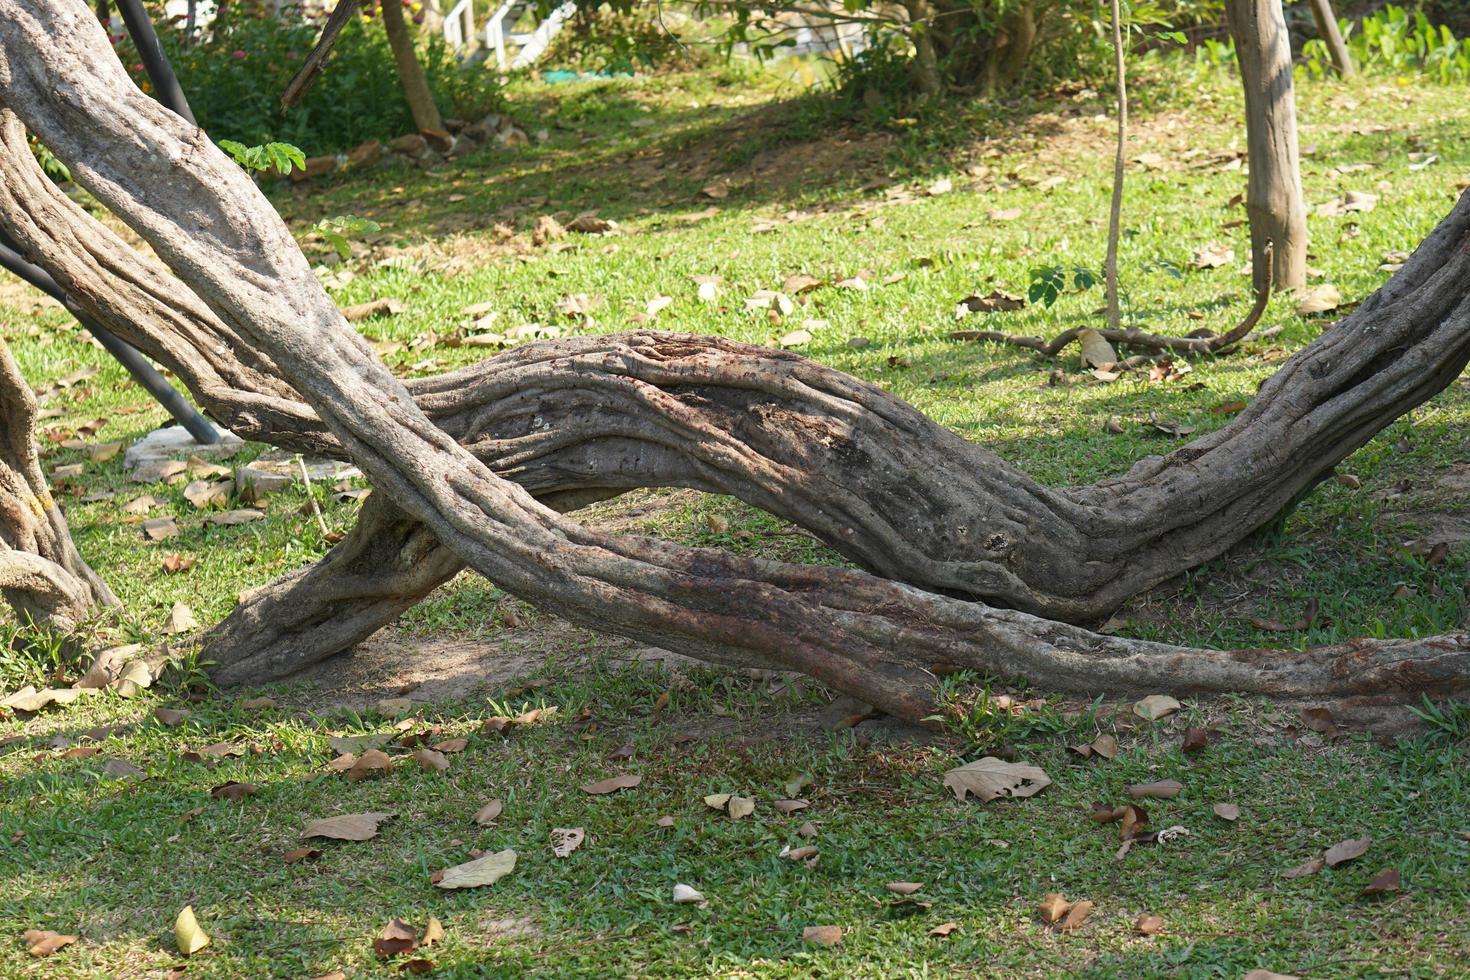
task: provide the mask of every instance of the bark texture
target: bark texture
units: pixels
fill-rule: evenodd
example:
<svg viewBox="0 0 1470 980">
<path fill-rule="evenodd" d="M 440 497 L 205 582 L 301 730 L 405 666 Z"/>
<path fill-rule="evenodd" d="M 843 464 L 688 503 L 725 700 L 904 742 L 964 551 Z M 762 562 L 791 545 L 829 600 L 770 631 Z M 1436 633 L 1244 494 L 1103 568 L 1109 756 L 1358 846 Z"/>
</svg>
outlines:
<svg viewBox="0 0 1470 980">
<path fill-rule="evenodd" d="M 1307 243 L 1306 209 L 1300 180 L 1298 143 L 1290 42 L 1280 0 L 1225 0 L 1227 20 L 1235 46 L 1244 91 L 1249 171 L 1246 200 L 1252 240 L 1253 274 L 1258 292 L 1267 273 L 1272 287 L 1279 290 L 1297 288 L 1305 284 Z M 1268 262 L 1265 250 L 1268 242 L 1275 246 Z"/>
<path fill-rule="evenodd" d="M 380 7 L 384 26 L 397 67 L 403 92 L 416 127 L 421 131 L 443 131 L 441 116 L 418 58 L 413 37 L 404 18 L 400 0 L 381 0 Z"/>
<path fill-rule="evenodd" d="M 1470 358 L 1470 199 L 1464 199 L 1385 287 L 1266 382 L 1254 403 L 1221 431 L 1091 488 L 1047 489 L 876 388 L 796 356 L 714 339 L 645 333 L 534 344 L 454 373 L 404 386 L 391 376 L 330 303 L 283 224 L 251 182 L 198 131 L 155 106 L 107 57 L 106 39 L 77 0 L 16 0 L 0 10 L 0 100 L 67 162 L 79 181 L 145 239 L 171 272 L 127 249 L 61 195 L 34 180 L 35 161 L 13 151 L 17 120 L 0 117 L 0 222 L 104 324 L 178 371 L 209 409 L 252 438 L 353 458 L 377 487 L 359 528 L 323 562 L 251 599 L 216 632 L 229 676 L 261 681 L 389 619 L 464 563 L 520 596 L 572 621 L 708 659 L 799 669 L 906 719 L 930 714 L 936 677 L 960 669 L 1027 678 L 1043 687 L 1092 693 L 1237 691 L 1289 698 L 1358 697 L 1404 701 L 1467 691 L 1470 639 L 1358 642 L 1302 651 L 1203 651 L 1108 637 L 1030 614 L 1085 620 L 1104 613 L 1136 591 L 1222 553 L 1394 418 L 1451 382 Z M 796 521 L 877 574 L 749 559 L 591 531 L 558 514 L 583 499 L 643 485 L 678 485 L 729 493 Z"/>
<path fill-rule="evenodd" d="M 117 606 L 117 600 L 102 580 L 87 566 L 74 547 L 65 519 L 50 492 L 39 464 L 34 437 L 37 408 L 35 400 L 3 340 L 0 340 L 0 591 L 22 620 L 69 633 L 101 606 Z"/>
</svg>

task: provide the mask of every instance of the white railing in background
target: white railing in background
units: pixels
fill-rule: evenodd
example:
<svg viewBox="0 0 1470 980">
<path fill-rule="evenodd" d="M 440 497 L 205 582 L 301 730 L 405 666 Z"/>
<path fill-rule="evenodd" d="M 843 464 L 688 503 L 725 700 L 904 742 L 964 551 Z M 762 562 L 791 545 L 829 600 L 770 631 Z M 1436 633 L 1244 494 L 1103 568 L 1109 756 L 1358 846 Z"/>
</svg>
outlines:
<svg viewBox="0 0 1470 980">
<path fill-rule="evenodd" d="M 468 40 L 476 36 L 474 24 L 474 7 L 473 0 L 459 0 L 444 18 L 442 29 L 445 40 L 451 50 L 458 52 L 464 48 Z"/>
</svg>

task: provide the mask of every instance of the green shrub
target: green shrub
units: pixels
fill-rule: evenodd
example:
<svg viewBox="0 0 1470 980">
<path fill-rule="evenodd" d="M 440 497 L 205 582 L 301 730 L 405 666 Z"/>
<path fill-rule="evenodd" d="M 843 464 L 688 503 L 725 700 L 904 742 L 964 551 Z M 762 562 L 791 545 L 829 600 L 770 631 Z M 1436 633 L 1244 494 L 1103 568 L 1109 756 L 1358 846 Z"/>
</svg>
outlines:
<svg viewBox="0 0 1470 980">
<path fill-rule="evenodd" d="M 279 97 L 314 45 L 320 25 L 292 5 L 274 17 L 261 4 L 221 2 L 218 17 L 191 42 L 181 22 L 159 23 L 161 39 L 199 122 L 215 140 L 228 139 L 247 145 L 290 142 L 312 155 L 345 151 L 369 139 L 389 139 L 415 130 L 386 37 L 376 18 L 356 17 L 343 28 L 325 68 L 306 97 L 286 114 L 279 109 Z M 424 46 L 420 56 L 439 107 L 446 115 L 472 118 L 499 107 L 502 102 L 494 74 L 482 66 L 462 67 L 436 38 Z M 117 42 L 119 56 L 139 83 L 148 91 L 146 76 L 130 43 L 125 37 Z"/>
<path fill-rule="evenodd" d="M 1403 7 L 1389 4 L 1355 24 L 1349 19 L 1340 23 L 1351 56 L 1360 71 L 1403 75 L 1422 74 L 1442 84 L 1470 81 L 1470 39 L 1458 39 L 1448 25 L 1436 25 L 1420 10 L 1411 14 Z M 1302 46 L 1302 61 L 1305 72 L 1321 79 L 1331 73 L 1331 63 L 1325 45 L 1319 39 L 1311 39 Z"/>
</svg>

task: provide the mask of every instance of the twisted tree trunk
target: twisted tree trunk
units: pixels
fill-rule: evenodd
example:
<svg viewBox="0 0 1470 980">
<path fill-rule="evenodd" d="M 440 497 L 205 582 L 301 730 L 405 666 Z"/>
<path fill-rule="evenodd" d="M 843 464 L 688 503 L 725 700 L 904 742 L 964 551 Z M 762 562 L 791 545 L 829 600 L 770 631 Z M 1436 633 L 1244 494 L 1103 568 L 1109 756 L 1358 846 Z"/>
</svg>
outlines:
<svg viewBox="0 0 1470 980">
<path fill-rule="evenodd" d="M 1222 553 L 1397 416 L 1446 386 L 1470 359 L 1470 199 L 1464 199 L 1386 286 L 1264 384 L 1254 404 L 1220 431 L 1096 487 L 1046 489 L 874 387 L 795 356 L 713 339 L 647 333 L 536 344 L 442 377 L 400 385 L 342 320 L 275 213 L 250 181 L 198 131 L 155 106 L 107 56 L 106 39 L 76 0 L 16 0 L 0 10 L 0 101 L 66 161 L 81 183 L 139 233 L 184 284 L 107 233 L 37 175 L 14 118 L 0 117 L 0 223 L 103 323 L 180 373 L 212 412 L 252 438 L 353 458 L 378 488 L 357 529 L 324 562 L 251 598 L 211 636 L 224 677 L 262 681 L 337 649 L 391 618 L 465 563 L 514 593 L 572 621 L 713 660 L 800 669 L 904 718 L 929 715 L 936 678 L 958 668 L 1021 677 L 1058 690 L 1119 693 L 1166 686 L 1180 692 L 1242 691 L 1291 698 L 1352 697 L 1399 701 L 1470 691 L 1470 638 L 1351 643 L 1302 651 L 1206 651 L 1107 637 L 1030 614 L 1089 620 L 1141 589 Z M 583 500 L 649 484 L 726 491 L 795 521 L 877 573 L 769 562 L 590 531 L 557 514 Z"/>
<path fill-rule="evenodd" d="M 64 633 L 72 630 L 102 606 L 117 606 L 117 599 L 104 583 L 85 563 L 74 548 L 64 516 L 50 493 L 39 464 L 34 438 L 37 405 L 5 342 L 0 339 L 0 591 L 23 621 L 46 626 Z"/>
</svg>

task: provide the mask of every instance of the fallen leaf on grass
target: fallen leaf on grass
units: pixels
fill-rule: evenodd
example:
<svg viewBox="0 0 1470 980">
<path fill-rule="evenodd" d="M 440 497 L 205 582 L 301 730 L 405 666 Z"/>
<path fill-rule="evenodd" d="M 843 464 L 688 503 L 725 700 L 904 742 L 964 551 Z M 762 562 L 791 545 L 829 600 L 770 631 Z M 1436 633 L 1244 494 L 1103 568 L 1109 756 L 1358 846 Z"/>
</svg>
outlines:
<svg viewBox="0 0 1470 980">
<path fill-rule="evenodd" d="M 376 836 L 379 831 L 379 824 L 383 821 L 392 818 L 394 813 L 372 813 L 353 814 L 310 821 L 303 830 L 300 836 L 304 838 L 319 837 L 351 841 L 366 841 Z"/>
<path fill-rule="evenodd" d="M 804 941 L 818 945 L 829 946 L 834 946 L 841 943 L 844 932 L 842 928 L 837 926 L 810 926 L 803 929 L 802 936 Z"/>
<path fill-rule="evenodd" d="M 1186 753 L 1192 753 L 1201 751 L 1209 745 L 1209 735 L 1207 730 L 1202 728 L 1188 728 L 1181 742 L 1181 750 Z"/>
<path fill-rule="evenodd" d="M 809 801 L 802 799 L 784 799 L 774 801 L 773 808 L 778 812 L 784 815 L 788 815 L 806 808 L 810 806 Z"/>
<path fill-rule="evenodd" d="M 503 810 L 503 802 L 499 799 L 492 799 L 478 810 L 472 818 L 475 823 L 484 826 L 489 825 L 499 818 Z"/>
<path fill-rule="evenodd" d="M 1324 856 L 1318 855 L 1299 865 L 1282 872 L 1282 877 L 1289 879 L 1295 879 L 1315 874 L 1319 872 L 1326 866 Z"/>
<path fill-rule="evenodd" d="M 1358 858 L 1367 852 L 1372 842 L 1372 837 L 1366 835 L 1362 838 L 1345 840 L 1334 845 L 1324 853 L 1323 858 L 1327 866 L 1334 867 L 1338 865 Z"/>
<path fill-rule="evenodd" d="M 959 928 L 959 923 L 951 921 L 939 925 L 933 928 L 929 931 L 928 935 L 942 938 L 948 936 Z"/>
<path fill-rule="evenodd" d="M 264 519 L 267 515 L 263 510 L 247 508 L 220 512 L 212 514 L 205 518 L 207 522 L 220 526 L 234 526 Z"/>
<path fill-rule="evenodd" d="M 1295 312 L 1300 316 L 1307 316 L 1336 309 L 1341 303 L 1340 291 L 1334 284 L 1324 283 L 1298 292 Z"/>
<path fill-rule="evenodd" d="M 1081 331 L 1079 338 L 1082 366 L 1099 368 L 1116 363 L 1119 359 L 1114 349 L 1101 333 L 1096 330 L 1088 328 Z"/>
<path fill-rule="evenodd" d="M 1133 707 L 1133 712 L 1140 717 L 1150 721 L 1157 721 L 1176 713 L 1181 709 L 1181 704 L 1175 699 L 1166 695 L 1150 695 L 1137 702 Z"/>
<path fill-rule="evenodd" d="M 202 949 L 210 943 L 210 938 L 199 925 L 192 906 L 185 906 L 178 915 L 174 927 L 175 940 L 179 952 L 185 956 L 190 956 Z"/>
<path fill-rule="evenodd" d="M 704 904 L 707 900 L 700 892 L 689 886 L 675 883 L 672 895 L 672 901 L 677 904 Z"/>
<path fill-rule="evenodd" d="M 153 715 L 161 724 L 170 727 L 176 727 L 184 722 L 191 714 L 188 710 L 159 707 L 154 710 Z"/>
<path fill-rule="evenodd" d="M 169 616 L 163 628 L 164 633 L 174 635 L 186 632 L 197 627 L 198 623 L 192 610 L 189 606 L 181 602 L 176 602 L 171 609 Z"/>
<path fill-rule="evenodd" d="M 1094 902 L 1083 900 L 1072 904 L 1058 927 L 1061 932 L 1069 933 L 1081 928 L 1092 912 L 1094 907 Z"/>
<path fill-rule="evenodd" d="M 557 858 L 566 858 L 582 844 L 585 838 L 585 832 L 583 828 L 554 828 L 551 832 L 551 841 L 553 852 Z"/>
<path fill-rule="evenodd" d="M 1020 218 L 1023 212 L 1021 208 L 1003 209 L 991 210 L 988 214 L 989 221 L 1010 221 Z"/>
<path fill-rule="evenodd" d="M 418 749 L 412 753 L 412 757 L 422 768 L 432 771 L 446 771 L 449 767 L 449 761 L 443 753 L 430 749 Z"/>
<path fill-rule="evenodd" d="M 389 958 L 415 949 L 419 946 L 417 930 L 400 919 L 395 918 L 382 929 L 378 938 L 373 941 L 372 946 L 378 957 Z"/>
<path fill-rule="evenodd" d="M 259 792 L 260 787 L 256 784 L 231 781 L 210 789 L 210 796 L 216 799 L 224 799 L 234 801 L 238 801 Z"/>
<path fill-rule="evenodd" d="M 1401 875 L 1397 869 L 1388 868 L 1380 872 L 1368 885 L 1364 887 L 1360 894 L 1364 896 L 1368 896 L 1398 891 L 1401 886 Z"/>
<path fill-rule="evenodd" d="M 787 277 L 783 283 L 782 292 L 791 296 L 796 296 L 820 287 L 824 284 L 822 280 L 810 275 L 798 273 Z"/>
<path fill-rule="evenodd" d="M 959 301 L 955 310 L 956 318 L 961 318 L 971 313 L 986 313 L 1015 311 L 1025 308 L 1026 302 L 1023 297 L 996 289 L 985 295 L 972 294 Z"/>
<path fill-rule="evenodd" d="M 322 852 L 318 848 L 302 847 L 291 850 L 285 853 L 282 857 L 283 862 L 287 864 L 291 864 L 303 861 L 314 861 L 320 858 Z"/>
<path fill-rule="evenodd" d="M 443 741 L 432 746 L 433 750 L 446 754 L 452 754 L 466 750 L 468 743 L 467 739 L 461 738 L 456 738 Z"/>
<path fill-rule="evenodd" d="M 923 888 L 923 883 L 900 881 L 886 883 L 885 888 L 891 892 L 903 896 L 911 895 L 917 892 Z"/>
<path fill-rule="evenodd" d="M 819 849 L 811 844 L 797 848 L 785 847 L 779 852 L 778 857 L 788 860 L 804 862 L 810 866 L 815 865 L 819 857 Z"/>
<path fill-rule="evenodd" d="M 1118 744 L 1115 737 L 1110 734 L 1103 733 L 1098 735 L 1089 746 L 1092 752 L 1106 759 L 1111 760 L 1115 758 L 1119 750 Z"/>
<path fill-rule="evenodd" d="M 517 855 L 513 848 L 488 854 L 474 860 L 446 869 L 438 875 L 434 883 L 438 888 L 449 889 L 471 888 L 491 885 L 511 872 L 515 867 Z"/>
<path fill-rule="evenodd" d="M 1183 789 L 1182 784 L 1175 780 L 1166 779 L 1147 784 L 1139 784 L 1128 787 L 1128 791 L 1131 797 L 1135 799 L 1153 798 L 1158 799 L 1171 799 L 1178 795 Z"/>
<path fill-rule="evenodd" d="M 591 795 L 605 795 L 636 787 L 641 783 L 642 779 L 641 775 L 624 774 L 580 786 L 582 791 Z"/>
<path fill-rule="evenodd" d="M 1217 243 L 1213 243 L 1195 251 L 1190 264 L 1195 268 L 1203 269 L 1210 268 L 1217 268 L 1233 264 L 1235 257 L 1234 248 Z"/>
<path fill-rule="evenodd" d="M 1135 921 L 1133 928 L 1135 933 L 1146 936 L 1153 936 L 1159 934 L 1164 926 L 1163 919 L 1156 915 L 1149 915 L 1145 914 L 1138 917 Z"/>
<path fill-rule="evenodd" d="M 1071 906 L 1061 893 L 1047 893 L 1040 902 L 1039 913 L 1043 921 L 1048 924 L 1054 924 L 1061 920 Z"/>
<path fill-rule="evenodd" d="M 162 560 L 163 571 L 168 574 L 177 574 L 188 570 L 196 564 L 197 558 L 182 555 L 178 553 L 171 553 Z"/>
<path fill-rule="evenodd" d="M 27 945 L 29 954 L 34 957 L 40 958 L 49 956 L 63 948 L 74 943 L 78 940 L 78 936 L 61 934 L 48 930 L 39 930 L 31 929 L 23 932 L 23 939 Z"/>
<path fill-rule="evenodd" d="M 100 771 L 107 775 L 117 778 L 145 775 L 144 771 L 131 763 L 121 759 L 111 759 L 102 764 Z"/>
<path fill-rule="evenodd" d="M 1010 763 L 994 757 L 986 757 L 948 771 L 943 778 L 943 784 L 954 792 L 956 799 L 962 801 L 971 793 L 984 803 L 1003 797 L 1032 797 L 1052 782 L 1041 768 L 1025 763 Z"/>
<path fill-rule="evenodd" d="M 142 526 L 143 534 L 148 541 L 159 541 L 178 536 L 180 531 L 173 517 L 146 520 Z"/>
<path fill-rule="evenodd" d="M 435 965 L 433 961 L 423 958 L 417 958 L 403 962 L 399 967 L 399 972 L 411 975 L 424 975 L 429 973 L 435 969 Z"/>
<path fill-rule="evenodd" d="M 378 749 L 372 749 L 365 752 L 345 773 L 348 780 L 355 782 L 392 771 L 393 765 L 391 758 L 385 753 Z"/>
<path fill-rule="evenodd" d="M 1215 803 L 1212 808 L 1213 813 L 1221 819 L 1229 822 L 1233 822 L 1238 819 L 1240 812 L 1238 805 L 1227 803 Z"/>
<path fill-rule="evenodd" d="M 1240 980 L 1300 980 L 1296 975 L 1279 974 L 1265 969 L 1254 969 L 1243 976 Z"/>
</svg>

